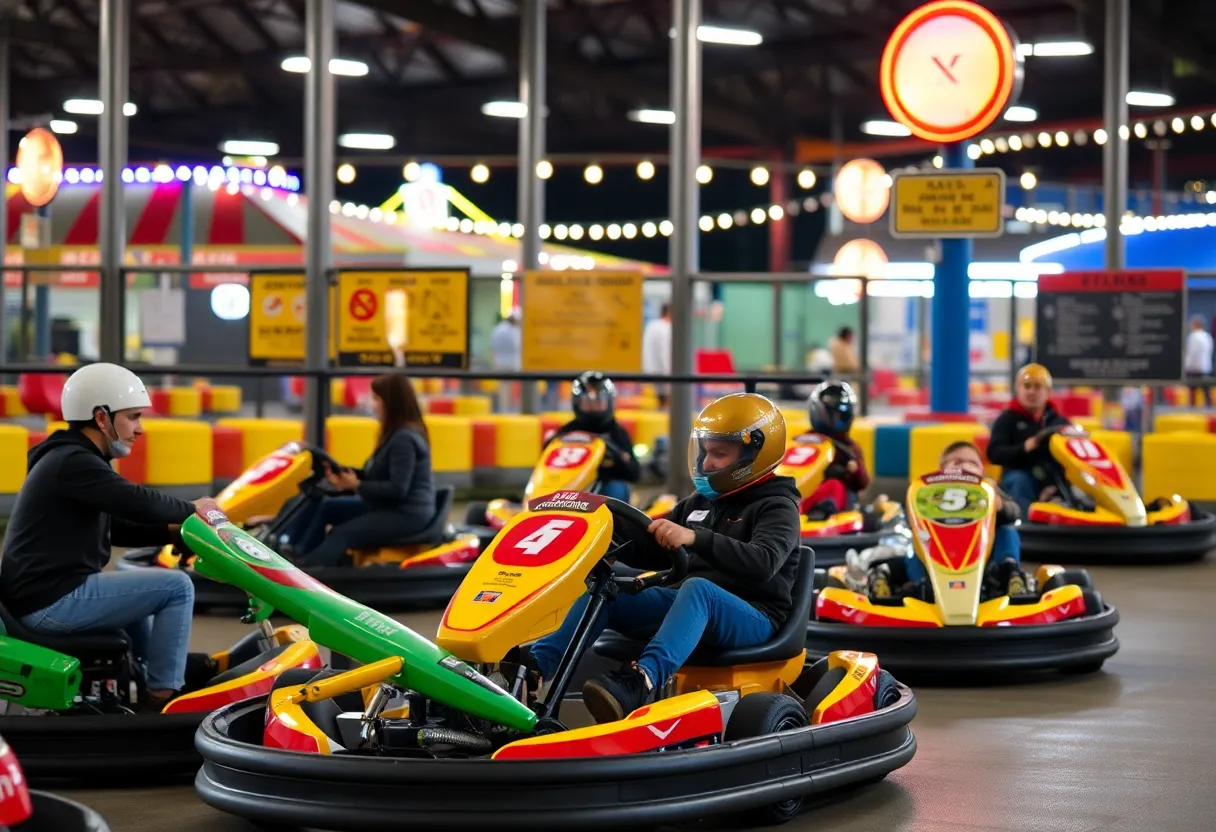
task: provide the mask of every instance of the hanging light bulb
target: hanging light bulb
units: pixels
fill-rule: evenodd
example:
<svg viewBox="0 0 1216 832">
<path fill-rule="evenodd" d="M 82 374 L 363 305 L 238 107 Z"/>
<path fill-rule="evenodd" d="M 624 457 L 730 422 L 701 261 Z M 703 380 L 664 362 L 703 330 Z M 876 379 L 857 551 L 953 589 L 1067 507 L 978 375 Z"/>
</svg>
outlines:
<svg viewBox="0 0 1216 832">
<path fill-rule="evenodd" d="M 707 165 L 702 164 L 697 168 L 695 176 L 698 183 L 702 185 L 709 184 L 713 178 L 713 169 Z"/>
<path fill-rule="evenodd" d="M 752 169 L 750 176 L 751 182 L 757 186 L 763 186 L 767 184 L 771 178 L 768 170 L 760 165 Z"/>
<path fill-rule="evenodd" d="M 344 163 L 338 167 L 336 174 L 338 181 L 343 184 L 350 184 L 356 179 L 356 170 L 352 164 Z"/>
<path fill-rule="evenodd" d="M 489 168 L 485 164 L 479 163 L 470 168 L 470 177 L 472 181 L 479 184 L 483 184 L 488 181 L 490 174 Z"/>
<path fill-rule="evenodd" d="M 403 178 L 408 182 L 414 182 L 418 180 L 421 174 L 421 166 L 415 161 L 410 161 L 404 165 L 402 172 Z"/>
<path fill-rule="evenodd" d="M 654 164 L 648 160 L 644 160 L 639 162 L 636 169 L 637 175 L 641 180 L 648 180 L 652 179 L 656 171 Z"/>
<path fill-rule="evenodd" d="M 817 179 L 816 174 L 811 169 L 803 169 L 797 176 L 797 183 L 803 190 L 809 190 L 815 186 Z"/>
<path fill-rule="evenodd" d="M 553 174 L 553 164 L 547 160 L 540 160 L 536 166 L 536 173 L 537 177 L 543 180 L 549 180 Z"/>
<path fill-rule="evenodd" d="M 603 179 L 603 169 L 597 164 L 593 163 L 586 166 L 584 173 L 584 178 L 587 183 L 592 185 L 599 184 Z"/>
</svg>

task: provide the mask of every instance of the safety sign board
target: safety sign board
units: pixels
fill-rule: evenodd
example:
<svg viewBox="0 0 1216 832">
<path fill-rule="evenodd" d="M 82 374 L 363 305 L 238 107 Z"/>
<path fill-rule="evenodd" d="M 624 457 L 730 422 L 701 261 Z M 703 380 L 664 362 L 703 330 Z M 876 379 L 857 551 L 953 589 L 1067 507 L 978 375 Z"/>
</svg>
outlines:
<svg viewBox="0 0 1216 832">
<path fill-rule="evenodd" d="M 342 271 L 338 277 L 338 366 L 428 366 L 467 370 L 469 358 L 470 314 L 468 270 Z"/>
<path fill-rule="evenodd" d="M 612 271 L 572 271 L 525 271 L 522 295 L 522 366 L 525 371 L 540 372 L 575 373 L 589 368 L 606 372 L 641 373 L 641 348 L 643 317 L 643 278 L 640 272 Z"/>
</svg>

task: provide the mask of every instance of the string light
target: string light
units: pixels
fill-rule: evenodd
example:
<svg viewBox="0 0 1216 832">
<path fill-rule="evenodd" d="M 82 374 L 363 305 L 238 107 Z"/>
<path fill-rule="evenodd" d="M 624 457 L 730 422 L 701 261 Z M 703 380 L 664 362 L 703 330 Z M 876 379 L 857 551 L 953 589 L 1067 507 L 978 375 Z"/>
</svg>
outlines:
<svg viewBox="0 0 1216 832">
<path fill-rule="evenodd" d="M 356 179 L 356 170 L 352 164 L 344 163 L 338 167 L 336 174 L 338 181 L 343 184 L 350 184 Z"/>
<path fill-rule="evenodd" d="M 637 177 L 643 180 L 648 180 L 652 179 L 656 171 L 654 164 L 648 160 L 644 160 L 639 162 L 636 168 Z"/>
<path fill-rule="evenodd" d="M 402 174 L 405 181 L 413 183 L 418 180 L 421 175 L 421 166 L 415 161 L 410 161 L 403 166 Z"/>
<path fill-rule="evenodd" d="M 602 167 L 597 164 L 593 163 L 586 166 L 584 173 L 584 179 L 589 184 L 595 185 L 601 183 L 604 175 Z"/>
<path fill-rule="evenodd" d="M 483 184 L 488 181 L 490 174 L 489 167 L 480 163 L 473 166 L 470 171 L 470 177 L 472 181 L 479 184 Z"/>
<path fill-rule="evenodd" d="M 707 185 L 713 180 L 713 169 L 707 165 L 701 165 L 697 168 L 695 176 L 698 183 L 702 185 Z"/>
<path fill-rule="evenodd" d="M 547 160 L 540 160 L 536 166 L 536 173 L 537 177 L 543 180 L 549 180 L 553 174 L 553 164 Z"/>
<path fill-rule="evenodd" d="M 750 176 L 751 182 L 757 186 L 765 186 L 770 180 L 770 174 L 766 167 L 758 166 L 752 169 Z"/>
<path fill-rule="evenodd" d="M 814 187 L 817 181 L 817 177 L 813 170 L 808 169 L 804 169 L 797 174 L 797 183 L 803 190 L 808 190 Z"/>
</svg>

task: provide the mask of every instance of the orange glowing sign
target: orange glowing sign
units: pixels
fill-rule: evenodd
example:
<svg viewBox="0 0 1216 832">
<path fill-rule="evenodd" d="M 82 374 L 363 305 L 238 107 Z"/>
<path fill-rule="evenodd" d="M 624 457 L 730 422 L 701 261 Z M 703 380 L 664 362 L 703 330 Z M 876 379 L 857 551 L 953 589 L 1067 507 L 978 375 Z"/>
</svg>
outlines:
<svg viewBox="0 0 1216 832">
<path fill-rule="evenodd" d="M 833 186 L 833 195 L 840 211 L 847 219 L 860 224 L 872 223 L 879 219 L 887 209 L 890 197 L 890 179 L 881 164 L 871 159 L 851 160 L 843 166 L 837 174 Z"/>
<path fill-rule="evenodd" d="M 62 177 L 63 157 L 61 146 L 53 133 L 43 128 L 34 128 L 20 141 L 16 158 L 16 167 L 19 174 L 21 193 L 32 206 L 39 207 L 48 204 L 56 194 Z"/>
<path fill-rule="evenodd" d="M 895 29 L 884 48 L 880 69 L 880 88 L 883 100 L 893 118 L 908 127 L 914 135 L 926 140 L 947 143 L 966 140 L 988 128 L 1018 94 L 1022 77 L 1022 62 L 1012 36 L 1000 20 L 985 8 L 968 0 L 935 0 L 911 12 Z"/>
</svg>

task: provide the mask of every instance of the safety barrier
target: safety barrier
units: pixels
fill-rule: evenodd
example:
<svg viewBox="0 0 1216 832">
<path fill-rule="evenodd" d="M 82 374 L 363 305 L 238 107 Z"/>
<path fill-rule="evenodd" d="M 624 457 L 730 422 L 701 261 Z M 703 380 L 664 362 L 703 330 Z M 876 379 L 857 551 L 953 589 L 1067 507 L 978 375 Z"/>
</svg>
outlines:
<svg viewBox="0 0 1216 832">
<path fill-rule="evenodd" d="M 1142 451 L 1143 496 L 1148 500 L 1175 494 L 1197 501 L 1216 501 L 1216 484 L 1211 475 L 1216 459 L 1216 434 L 1201 432 L 1168 431 L 1149 434 L 1144 437 Z"/>
</svg>

